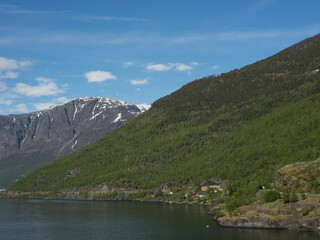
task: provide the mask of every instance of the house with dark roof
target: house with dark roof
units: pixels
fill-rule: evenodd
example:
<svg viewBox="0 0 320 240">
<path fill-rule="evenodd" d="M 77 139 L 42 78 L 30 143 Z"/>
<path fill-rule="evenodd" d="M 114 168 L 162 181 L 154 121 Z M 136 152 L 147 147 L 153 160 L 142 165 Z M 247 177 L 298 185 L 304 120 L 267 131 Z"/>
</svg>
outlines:
<svg viewBox="0 0 320 240">
<path fill-rule="evenodd" d="M 201 187 L 201 191 L 206 191 L 211 188 L 211 189 L 215 189 L 220 190 L 221 188 L 221 184 L 219 183 L 214 182 L 210 180 L 208 181 L 206 181 L 200 185 Z"/>
</svg>

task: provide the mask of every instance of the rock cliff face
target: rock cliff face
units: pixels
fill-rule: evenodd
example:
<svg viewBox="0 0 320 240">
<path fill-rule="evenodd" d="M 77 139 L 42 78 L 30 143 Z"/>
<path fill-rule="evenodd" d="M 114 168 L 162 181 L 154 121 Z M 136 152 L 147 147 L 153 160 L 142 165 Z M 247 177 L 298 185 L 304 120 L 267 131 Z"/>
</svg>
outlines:
<svg viewBox="0 0 320 240">
<path fill-rule="evenodd" d="M 118 128 L 122 125 L 140 114 L 144 109 L 140 109 L 138 106 L 121 101 L 104 98 L 90 97 L 92 98 L 79 98 L 64 104 L 38 112 L 18 115 L 0 116 L 0 188 L 5 188 L 16 179 L 21 177 L 36 168 L 83 147 L 101 138 L 107 133 Z"/>
</svg>

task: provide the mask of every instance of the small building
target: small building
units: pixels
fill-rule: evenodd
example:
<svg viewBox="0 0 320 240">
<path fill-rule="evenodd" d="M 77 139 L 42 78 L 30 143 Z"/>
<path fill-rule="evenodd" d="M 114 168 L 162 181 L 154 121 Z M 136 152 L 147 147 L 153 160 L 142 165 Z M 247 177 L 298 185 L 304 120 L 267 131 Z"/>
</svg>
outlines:
<svg viewBox="0 0 320 240">
<path fill-rule="evenodd" d="M 210 181 L 205 181 L 205 182 L 201 184 L 201 191 L 206 191 L 211 188 L 212 189 L 222 190 L 221 189 L 221 187 L 220 183 L 212 182 L 214 181 L 208 180 Z"/>
</svg>

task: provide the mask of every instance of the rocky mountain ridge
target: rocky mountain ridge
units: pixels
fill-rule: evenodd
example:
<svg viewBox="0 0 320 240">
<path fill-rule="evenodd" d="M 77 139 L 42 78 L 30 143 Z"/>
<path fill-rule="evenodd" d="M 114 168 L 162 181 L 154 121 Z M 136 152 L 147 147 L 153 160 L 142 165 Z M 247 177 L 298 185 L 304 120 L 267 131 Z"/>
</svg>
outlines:
<svg viewBox="0 0 320 240">
<path fill-rule="evenodd" d="M 125 123 L 143 112 L 145 108 L 141 107 L 122 101 L 107 98 L 97 97 L 85 97 L 72 100 L 64 104 L 46 109 L 42 111 L 25 114 L 0 116 L 0 162 L 1 166 L 0 173 L 0 187 L 5 187 L 15 179 L 40 166 L 83 147 L 99 139 L 109 132 L 118 128 Z"/>
</svg>

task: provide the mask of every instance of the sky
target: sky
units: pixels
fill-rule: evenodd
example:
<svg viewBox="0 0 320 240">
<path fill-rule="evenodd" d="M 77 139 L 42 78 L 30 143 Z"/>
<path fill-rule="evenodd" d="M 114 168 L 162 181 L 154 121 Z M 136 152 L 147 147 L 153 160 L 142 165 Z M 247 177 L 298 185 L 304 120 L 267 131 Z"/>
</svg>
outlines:
<svg viewBox="0 0 320 240">
<path fill-rule="evenodd" d="M 151 105 L 154 101 L 175 91 L 191 81 L 207 76 L 230 71 L 239 68 L 270 56 L 293 44 L 320 32 L 320 0 L 314 0 L 195 0 L 160 0 L 156 1 L 146 0 L 68 0 L 45 1 L 41 0 L 0 0 L 0 115 L 16 114 L 37 111 L 80 97 L 106 97 L 126 101 L 130 103 Z"/>
</svg>

